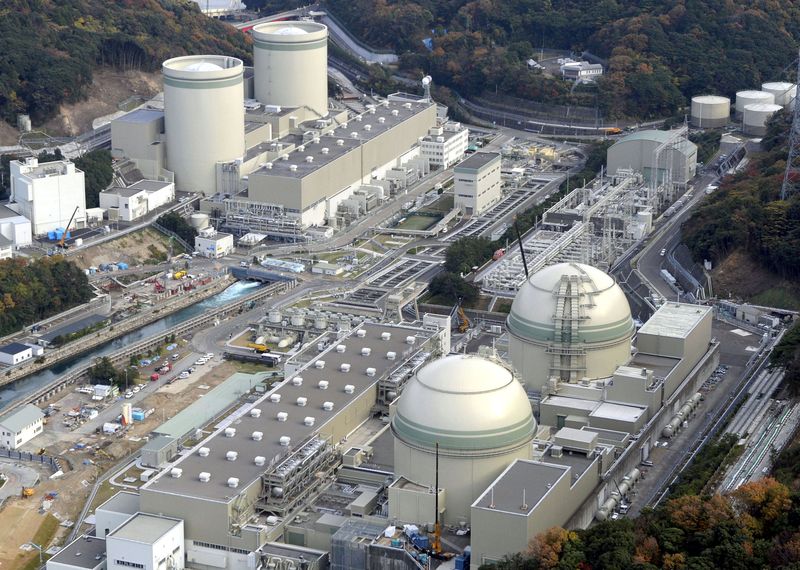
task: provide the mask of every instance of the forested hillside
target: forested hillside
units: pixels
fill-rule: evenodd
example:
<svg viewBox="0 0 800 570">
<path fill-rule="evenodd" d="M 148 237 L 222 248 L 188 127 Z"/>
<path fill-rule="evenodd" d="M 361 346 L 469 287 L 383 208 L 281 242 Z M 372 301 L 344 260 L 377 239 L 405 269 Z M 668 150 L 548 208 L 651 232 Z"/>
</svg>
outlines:
<svg viewBox="0 0 800 570">
<path fill-rule="evenodd" d="M 123 0 L 111 2 L 104 0 L 6 0 L 0 3 L 0 118 L 13 123 L 17 113 L 29 113 L 35 123 L 45 120 L 56 112 L 60 104 L 80 100 L 91 83 L 93 67 L 101 65 L 125 69 L 157 70 L 164 59 L 181 55 L 207 53 L 232 55 L 250 61 L 247 37 L 230 26 L 202 15 L 195 3 L 188 0 Z"/>
<path fill-rule="evenodd" d="M 670 115 L 692 95 L 709 92 L 731 95 L 740 88 L 758 88 L 762 80 L 775 80 L 796 55 L 796 39 L 800 34 L 800 3 L 767 0 L 536 0 L 327 0 L 323 4 L 358 37 L 375 48 L 390 48 L 403 55 L 402 64 L 406 69 L 432 74 L 436 82 L 456 88 L 462 95 L 474 95 L 488 90 L 540 101 L 600 105 L 607 117 L 632 116 L 646 117 Z M 538 57 L 541 47 L 582 53 L 585 49 L 606 61 L 609 73 L 599 81 L 596 91 L 582 87 L 571 94 L 566 83 L 527 69 L 525 60 Z M 254 0 L 271 10 L 294 3 L 283 0 Z M 433 43 L 431 52 L 421 42 L 430 37 Z"/>
</svg>

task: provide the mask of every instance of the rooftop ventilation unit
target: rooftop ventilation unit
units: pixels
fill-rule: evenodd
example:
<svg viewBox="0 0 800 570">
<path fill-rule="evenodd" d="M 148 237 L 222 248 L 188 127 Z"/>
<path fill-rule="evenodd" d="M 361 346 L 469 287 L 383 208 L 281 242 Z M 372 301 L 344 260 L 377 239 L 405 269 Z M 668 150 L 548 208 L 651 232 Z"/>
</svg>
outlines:
<svg viewBox="0 0 800 570">
<path fill-rule="evenodd" d="M 314 159 L 314 157 L 310 155 L 305 157 L 305 162 L 309 163 L 313 163 Z"/>
<path fill-rule="evenodd" d="M 340 366 L 340 371 L 346 373 L 350 371 L 350 364 L 348 363 L 342 363 Z"/>
<path fill-rule="evenodd" d="M 254 418 L 259 418 L 261 415 L 261 409 L 255 408 L 254 408 L 250 410 L 250 416 Z"/>
<path fill-rule="evenodd" d="M 563 456 L 563 447 L 561 446 L 553 445 L 550 449 L 550 454 L 552 457 L 559 458 Z"/>
<path fill-rule="evenodd" d="M 303 378 L 298 376 L 292 379 L 292 384 L 295 386 L 301 386 L 303 383 Z"/>
<path fill-rule="evenodd" d="M 305 145 L 299 145 L 297 149 L 298 152 L 304 152 L 306 149 Z"/>
<path fill-rule="evenodd" d="M 224 430 L 225 437 L 231 438 L 235 436 L 236 432 L 236 428 L 229 427 Z"/>
<path fill-rule="evenodd" d="M 254 431 L 251 436 L 254 441 L 261 441 L 263 438 L 263 432 L 259 431 Z"/>
<path fill-rule="evenodd" d="M 304 418 L 304 425 L 308 427 L 312 427 L 313 426 L 315 422 L 315 418 L 310 416 Z"/>
<path fill-rule="evenodd" d="M 414 336 L 408 335 L 405 340 L 407 344 L 412 345 L 414 345 L 416 342 L 416 337 Z"/>
<path fill-rule="evenodd" d="M 239 485 L 239 479 L 234 477 L 230 477 L 227 481 L 227 486 L 231 488 L 237 488 Z"/>
<path fill-rule="evenodd" d="M 410 110 L 412 108 L 412 104 L 409 102 L 407 102 L 403 104 L 403 106 L 404 108 Z"/>
<path fill-rule="evenodd" d="M 334 403 L 329 401 L 325 401 L 322 406 L 323 410 L 328 411 L 332 411 L 334 407 Z"/>
<path fill-rule="evenodd" d="M 379 117 L 378 119 L 378 123 L 383 124 L 385 123 L 385 117 Z"/>
<path fill-rule="evenodd" d="M 263 456 L 255 456 L 254 461 L 255 465 L 260 466 L 264 466 L 266 461 L 265 457 Z"/>
<path fill-rule="evenodd" d="M 375 106 L 369 106 L 368 109 L 370 114 L 375 114 L 376 110 Z"/>
<path fill-rule="evenodd" d="M 329 148 L 327 147 L 323 147 L 321 150 L 321 154 L 325 155 L 329 154 Z"/>
<path fill-rule="evenodd" d="M 226 454 L 226 459 L 229 461 L 235 461 L 238 457 L 238 452 L 234 451 L 228 451 Z"/>
<path fill-rule="evenodd" d="M 336 145 L 339 146 L 343 146 L 344 142 L 344 140 L 342 139 L 337 139 L 336 141 Z"/>
<path fill-rule="evenodd" d="M 328 389 L 329 383 L 328 381 L 324 380 L 320 380 L 318 383 L 318 388 L 322 390 L 324 390 Z"/>
<path fill-rule="evenodd" d="M 444 143 L 444 139 L 445 140 L 443 136 L 437 136 L 436 138 L 436 142 L 439 143 Z"/>
<path fill-rule="evenodd" d="M 383 332 L 382 334 L 381 332 L 381 339 L 384 341 L 389 341 L 391 338 L 391 333 L 387 332 Z"/>
<path fill-rule="evenodd" d="M 290 171 L 293 172 L 297 171 L 297 165 L 293 164 L 289 166 Z"/>
<path fill-rule="evenodd" d="M 307 405 L 307 398 L 305 397 L 298 397 L 296 401 L 297 405 L 302 407 Z"/>
<path fill-rule="evenodd" d="M 361 355 L 364 356 L 370 356 L 371 352 L 371 348 L 367 347 L 365 347 L 361 349 Z"/>
<path fill-rule="evenodd" d="M 399 111 L 397 109 L 393 109 L 391 112 L 391 115 L 395 117 L 397 117 L 399 115 Z"/>
<path fill-rule="evenodd" d="M 281 436 L 279 440 L 280 445 L 285 447 L 289 446 L 291 442 L 291 438 L 288 436 Z"/>
<path fill-rule="evenodd" d="M 287 154 L 282 154 L 280 158 L 281 160 L 288 161 L 289 157 L 289 155 Z"/>
<path fill-rule="evenodd" d="M 175 467 L 170 470 L 170 476 L 173 478 L 180 478 L 182 474 L 182 469 L 180 468 Z"/>
<path fill-rule="evenodd" d="M 317 360 L 315 363 L 315 368 L 319 369 L 323 369 L 325 365 L 325 361 L 323 360 Z"/>
<path fill-rule="evenodd" d="M 198 477 L 199 481 L 204 482 L 209 482 L 212 475 L 208 472 L 201 472 Z"/>
<path fill-rule="evenodd" d="M 363 119 L 364 118 L 360 115 L 357 115 L 355 118 L 357 122 L 361 122 Z"/>
<path fill-rule="evenodd" d="M 281 399 L 281 395 L 276 393 L 270 395 L 270 401 L 273 403 L 279 403 Z"/>
<path fill-rule="evenodd" d="M 202 457 L 208 457 L 210 452 L 210 448 L 206 447 L 200 447 L 198 451 L 198 455 Z"/>
<path fill-rule="evenodd" d="M 284 412 L 278 412 L 276 417 L 278 421 L 283 422 L 287 421 L 288 417 L 288 413 Z"/>
<path fill-rule="evenodd" d="M 374 377 L 376 374 L 376 369 L 372 367 L 366 369 L 366 375 L 370 377 Z"/>
<path fill-rule="evenodd" d="M 320 138 L 319 136 L 315 136 L 313 137 L 313 141 L 315 144 L 319 144 L 320 142 Z"/>
<path fill-rule="evenodd" d="M 364 127 L 364 130 L 368 132 L 370 132 L 372 128 L 372 125 L 368 124 L 367 123 Z"/>
<path fill-rule="evenodd" d="M 344 392 L 348 394 L 353 394 L 355 389 L 355 386 L 350 384 L 344 386 Z"/>
<path fill-rule="evenodd" d="M 344 353 L 346 350 L 346 345 L 340 344 L 336 346 L 336 352 L 340 353 Z"/>
<path fill-rule="evenodd" d="M 366 330 L 364 329 L 358 329 L 356 333 L 357 337 L 362 338 L 364 338 L 366 335 Z"/>
<path fill-rule="evenodd" d="M 351 138 L 356 139 L 358 138 L 358 132 L 353 131 L 353 132 L 350 133 Z"/>
<path fill-rule="evenodd" d="M 268 162 L 264 165 L 267 170 L 271 170 L 273 168 L 273 164 L 272 162 Z"/>
<path fill-rule="evenodd" d="M 390 352 L 387 352 L 386 356 L 388 360 L 393 361 L 396 359 L 396 352 L 392 351 L 388 351 Z"/>
</svg>

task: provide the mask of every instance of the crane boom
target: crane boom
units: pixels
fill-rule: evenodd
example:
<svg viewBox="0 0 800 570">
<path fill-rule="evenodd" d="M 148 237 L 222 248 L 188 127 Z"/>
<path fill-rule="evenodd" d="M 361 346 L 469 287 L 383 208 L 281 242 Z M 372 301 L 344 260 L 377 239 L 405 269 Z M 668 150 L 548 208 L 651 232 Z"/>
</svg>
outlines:
<svg viewBox="0 0 800 570">
<path fill-rule="evenodd" d="M 76 206 L 71 216 L 63 234 L 60 240 L 58 245 L 62 248 L 66 248 L 65 240 L 66 240 L 69 229 L 72 223 L 79 208 L 80 207 Z"/>
</svg>

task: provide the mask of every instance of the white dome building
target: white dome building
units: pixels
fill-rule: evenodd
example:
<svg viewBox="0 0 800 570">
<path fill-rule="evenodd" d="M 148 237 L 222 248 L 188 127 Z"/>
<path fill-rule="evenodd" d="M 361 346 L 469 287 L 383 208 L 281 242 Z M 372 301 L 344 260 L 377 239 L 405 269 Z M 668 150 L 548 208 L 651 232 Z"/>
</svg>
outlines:
<svg viewBox="0 0 800 570">
<path fill-rule="evenodd" d="M 536 426 L 526 393 L 511 371 L 494 361 L 472 355 L 451 355 L 427 364 L 409 381 L 397 403 L 391 423 L 394 440 L 395 475 L 422 486 L 433 488 L 435 481 L 435 446 L 439 444 L 439 488 L 445 489 L 446 502 L 443 524 L 457 524 L 470 519 L 470 505 L 506 467 L 518 458 L 531 459 L 531 443 Z"/>
<path fill-rule="evenodd" d="M 509 355 L 511 362 L 523 381 L 533 390 L 542 391 L 552 378 L 566 383 L 611 376 L 617 367 L 628 362 L 631 356 L 631 340 L 634 330 L 629 304 L 622 290 L 609 275 L 591 266 L 575 263 L 560 263 L 542 269 L 527 280 L 516 295 L 507 320 L 509 335 Z"/>
</svg>

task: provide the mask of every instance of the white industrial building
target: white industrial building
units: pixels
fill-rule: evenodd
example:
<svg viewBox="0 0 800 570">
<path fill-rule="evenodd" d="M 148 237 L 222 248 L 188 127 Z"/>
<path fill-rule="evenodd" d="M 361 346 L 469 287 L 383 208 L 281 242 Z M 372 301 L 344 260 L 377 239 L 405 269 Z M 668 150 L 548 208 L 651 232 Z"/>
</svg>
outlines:
<svg viewBox="0 0 800 570">
<path fill-rule="evenodd" d="M 103 570 L 107 569 L 106 560 L 106 541 L 102 538 L 90 536 L 81 536 L 68 544 L 48 560 L 46 566 L 46 570 Z"/>
<path fill-rule="evenodd" d="M 11 191 L 9 208 L 31 221 L 31 232 L 35 235 L 41 235 L 60 228 L 66 228 L 74 212 L 75 216 L 71 228 L 80 228 L 85 226 L 85 194 L 84 173 L 75 167 L 74 163 L 66 160 L 49 162 L 40 164 L 35 157 L 10 162 Z"/>
<path fill-rule="evenodd" d="M 141 180 L 128 187 L 113 187 L 100 193 L 99 198 L 100 207 L 108 212 L 108 220 L 118 219 L 126 221 L 136 220 L 175 200 L 175 185 L 171 182 L 152 180 Z"/>
<path fill-rule="evenodd" d="M 448 121 L 429 129 L 427 135 L 420 140 L 421 157 L 428 159 L 431 168 L 447 169 L 462 159 L 468 147 L 469 135 L 469 130 L 457 122 Z"/>
<path fill-rule="evenodd" d="M 160 176 L 164 175 L 166 166 L 166 146 L 164 137 L 165 129 L 164 113 L 162 110 L 142 108 L 133 111 L 111 121 L 112 154 L 116 159 L 125 157 L 132 160 L 145 178 L 156 179 Z"/>
<path fill-rule="evenodd" d="M 184 522 L 179 519 L 137 513 L 105 536 L 107 561 L 107 570 L 126 570 L 133 568 L 144 570 L 181 570 L 185 567 L 184 544 Z"/>
<path fill-rule="evenodd" d="M 15 365 L 25 361 L 33 357 L 33 347 L 21 343 L 13 342 L 0 347 L 0 363 L 11 365 Z"/>
<path fill-rule="evenodd" d="M 584 61 L 579 62 L 567 62 L 561 65 L 560 69 L 563 78 L 578 81 L 593 81 L 603 75 L 603 66 L 600 64 L 594 64 Z"/>
<path fill-rule="evenodd" d="M 32 232 L 31 223 L 29 219 L 19 214 L 6 206 L 0 205 L 0 235 L 8 241 L 15 248 L 25 247 L 31 245 L 32 241 Z"/>
<path fill-rule="evenodd" d="M 500 153 L 476 152 L 455 167 L 454 172 L 454 205 L 461 208 L 466 215 L 479 215 L 502 197 L 501 165 L 501 158 Z"/>
<path fill-rule="evenodd" d="M 200 231 L 195 238 L 195 250 L 205 257 L 214 258 L 220 258 L 225 256 L 234 251 L 234 239 L 232 234 L 218 232 L 213 228 L 207 228 Z"/>
<path fill-rule="evenodd" d="M 31 404 L 28 404 L 17 410 L 4 415 L 0 417 L 0 448 L 11 450 L 16 450 L 41 433 L 43 429 L 44 415 L 41 409 Z"/>
<path fill-rule="evenodd" d="M 641 173 L 647 181 L 655 180 L 659 183 L 668 180 L 677 185 L 684 185 L 695 176 L 697 161 L 697 146 L 683 137 L 677 136 L 669 131 L 647 130 L 633 133 L 622 138 L 607 150 L 607 172 L 613 176 L 620 170 L 630 170 Z"/>
</svg>

